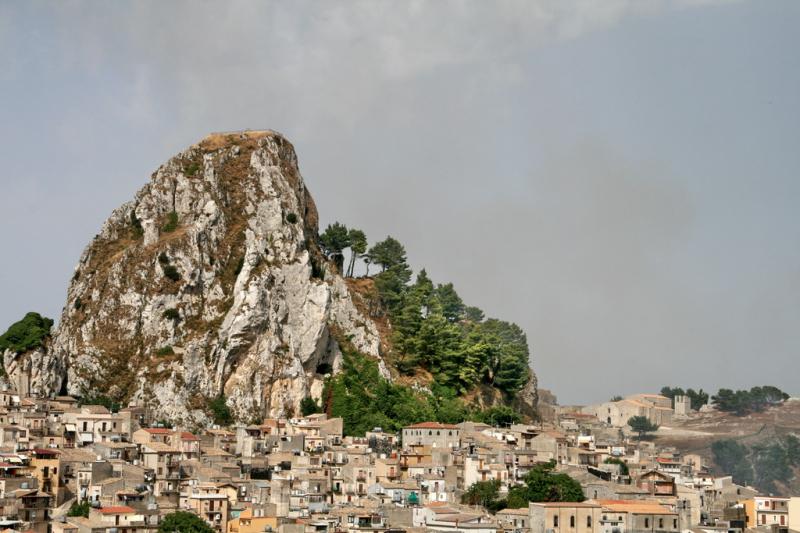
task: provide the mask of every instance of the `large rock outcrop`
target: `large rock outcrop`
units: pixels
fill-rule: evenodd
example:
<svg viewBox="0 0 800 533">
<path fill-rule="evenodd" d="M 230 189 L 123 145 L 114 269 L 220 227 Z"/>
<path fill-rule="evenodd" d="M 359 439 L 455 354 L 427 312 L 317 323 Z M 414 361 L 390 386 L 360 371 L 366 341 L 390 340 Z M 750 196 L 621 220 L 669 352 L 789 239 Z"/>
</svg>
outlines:
<svg viewBox="0 0 800 533">
<path fill-rule="evenodd" d="M 345 340 L 361 353 L 377 358 L 383 377 L 392 378 L 380 350 L 390 348 L 390 327 L 384 316 L 371 320 L 357 281 L 346 282 L 318 249 L 318 215 L 302 179 L 293 147 L 283 136 L 268 130 L 211 135 L 163 164 L 131 201 L 114 210 L 80 258 L 69 287 L 67 301 L 58 325 L 43 345 L 19 354 L 6 349 L 2 356 L 8 381 L 22 394 L 46 395 L 62 392 L 82 396 L 106 396 L 117 401 L 147 406 L 151 415 L 185 424 L 205 424 L 209 400 L 224 395 L 236 418 L 244 421 L 296 413 L 303 397 L 321 397 L 324 374 L 337 371 L 343 361 L 338 342 Z M 529 417 L 536 417 L 536 377 L 532 372 L 526 387 L 516 395 L 514 406 Z M 505 401 L 498 389 L 481 385 L 464 399 L 484 408 Z"/>
<path fill-rule="evenodd" d="M 303 397 L 321 392 L 323 372 L 340 365 L 340 354 L 333 330 L 343 335 L 361 352 L 380 358 L 380 339 L 375 325 L 356 310 L 344 281 L 328 264 L 317 248 L 317 211 L 301 177 L 293 146 L 277 132 L 250 132 L 212 135 L 169 160 L 154 173 L 150 182 L 139 191 L 134 200 L 116 209 L 83 253 L 68 290 L 68 299 L 58 326 L 45 351 L 25 355 L 8 367 L 11 380 L 30 391 L 47 394 L 65 388 L 70 394 L 102 394 L 149 405 L 157 414 L 176 421 L 205 422 L 203 408 L 209 399 L 224 394 L 238 418 L 285 415 L 294 412 Z"/>
</svg>

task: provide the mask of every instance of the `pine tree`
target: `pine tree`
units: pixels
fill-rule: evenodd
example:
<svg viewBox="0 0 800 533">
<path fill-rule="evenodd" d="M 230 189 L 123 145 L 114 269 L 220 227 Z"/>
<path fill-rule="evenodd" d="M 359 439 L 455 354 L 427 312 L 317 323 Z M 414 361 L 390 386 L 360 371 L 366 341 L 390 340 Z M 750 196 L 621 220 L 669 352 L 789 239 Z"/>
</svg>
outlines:
<svg viewBox="0 0 800 533">
<path fill-rule="evenodd" d="M 438 285 L 436 289 L 436 294 L 442 309 L 443 315 L 449 320 L 453 322 L 460 320 L 464 314 L 465 306 L 462 300 L 454 288 L 452 283 Z"/>
<path fill-rule="evenodd" d="M 402 244 L 391 236 L 387 236 L 385 240 L 377 243 L 370 248 L 369 253 L 372 262 L 381 265 L 383 272 L 393 267 L 399 266 L 408 269 L 405 249 Z"/>
<path fill-rule="evenodd" d="M 345 225 L 335 222 L 334 224 L 328 225 L 324 232 L 320 236 L 320 243 L 325 253 L 336 265 L 339 272 L 344 273 L 343 267 L 344 259 L 343 250 L 350 246 L 350 233 Z"/>
<path fill-rule="evenodd" d="M 353 277 L 355 264 L 356 260 L 366 252 L 368 243 L 365 233 L 362 230 L 351 228 L 348 234 L 349 245 L 351 252 L 351 256 L 346 275 L 348 277 Z"/>
</svg>

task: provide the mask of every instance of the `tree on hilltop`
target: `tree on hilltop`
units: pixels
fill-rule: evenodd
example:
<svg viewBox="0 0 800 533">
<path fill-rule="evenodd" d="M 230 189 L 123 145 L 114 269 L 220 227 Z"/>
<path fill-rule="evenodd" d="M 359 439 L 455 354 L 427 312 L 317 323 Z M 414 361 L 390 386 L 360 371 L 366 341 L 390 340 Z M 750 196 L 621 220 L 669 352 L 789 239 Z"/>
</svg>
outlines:
<svg viewBox="0 0 800 533">
<path fill-rule="evenodd" d="M 628 419 L 627 423 L 634 432 L 638 433 L 638 439 L 642 440 L 647 433 L 656 432 L 659 426 L 653 423 L 645 416 L 635 416 Z"/>
<path fill-rule="evenodd" d="M 335 264 L 339 272 L 344 275 L 344 258 L 343 249 L 350 247 L 350 233 L 345 225 L 341 224 L 337 221 L 327 226 L 325 230 L 320 236 L 320 243 L 325 253 Z"/>
<path fill-rule="evenodd" d="M 356 260 L 364 255 L 367 250 L 367 246 L 368 244 L 366 235 L 362 230 L 351 228 L 348 233 L 349 245 L 351 252 L 351 257 L 346 276 L 350 277 L 354 277 L 354 269 Z"/>
<path fill-rule="evenodd" d="M 370 248 L 368 253 L 372 263 L 381 265 L 382 273 L 395 267 L 401 267 L 408 268 L 405 248 L 402 244 L 391 236 L 387 236 L 386 239 L 375 244 Z"/>
</svg>

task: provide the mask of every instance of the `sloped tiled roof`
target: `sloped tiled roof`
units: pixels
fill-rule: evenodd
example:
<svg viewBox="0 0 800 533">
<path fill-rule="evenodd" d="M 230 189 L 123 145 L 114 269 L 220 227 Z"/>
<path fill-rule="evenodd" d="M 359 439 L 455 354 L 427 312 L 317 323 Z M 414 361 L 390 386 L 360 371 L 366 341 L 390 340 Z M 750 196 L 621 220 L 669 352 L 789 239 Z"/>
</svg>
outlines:
<svg viewBox="0 0 800 533">
<path fill-rule="evenodd" d="M 406 429 L 459 429 L 458 426 L 450 424 L 444 424 L 436 422 L 421 422 L 423 423 L 414 424 L 406 427 Z"/>
</svg>

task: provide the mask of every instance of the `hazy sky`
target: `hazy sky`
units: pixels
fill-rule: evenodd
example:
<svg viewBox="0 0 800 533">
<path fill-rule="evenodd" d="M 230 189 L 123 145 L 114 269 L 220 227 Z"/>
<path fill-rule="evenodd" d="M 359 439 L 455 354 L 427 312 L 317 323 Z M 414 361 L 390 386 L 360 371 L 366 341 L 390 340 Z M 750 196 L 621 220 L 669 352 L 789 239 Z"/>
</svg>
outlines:
<svg viewBox="0 0 800 533">
<path fill-rule="evenodd" d="M 372 241 L 390 234 L 405 243 L 414 268 L 426 267 L 435 281 L 453 281 L 465 300 L 492 315 L 519 323 L 527 332 L 541 386 L 553 389 L 562 403 L 590 402 L 670 384 L 715 389 L 770 383 L 800 394 L 800 167 L 800 1 L 551 0 L 448 2 L 27 2 L 0 0 L 0 330 L 33 309 L 58 319 L 72 270 L 81 252 L 113 208 L 130 199 L 162 161 L 213 131 L 265 127 L 283 132 L 296 145 L 302 170 L 325 223 L 336 220 L 363 228 Z"/>
</svg>

